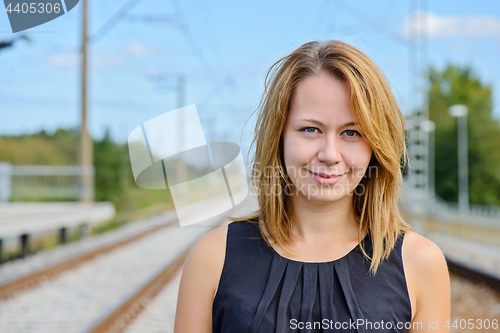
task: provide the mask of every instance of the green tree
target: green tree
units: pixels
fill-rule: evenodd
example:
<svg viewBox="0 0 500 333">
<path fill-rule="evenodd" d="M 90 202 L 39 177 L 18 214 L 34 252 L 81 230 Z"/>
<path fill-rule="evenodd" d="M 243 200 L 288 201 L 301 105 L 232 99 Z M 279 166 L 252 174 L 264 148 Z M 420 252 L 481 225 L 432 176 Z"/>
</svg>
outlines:
<svg viewBox="0 0 500 333">
<path fill-rule="evenodd" d="M 77 131 L 74 129 L 59 129 L 51 135 L 42 130 L 38 133 L 28 135 L 12 136 L 0 136 L 0 161 L 10 162 L 15 165 L 72 165 L 76 164 L 76 152 L 75 148 L 77 144 Z"/>
<path fill-rule="evenodd" d="M 113 140 L 108 129 L 101 140 L 94 140 L 95 194 L 96 201 L 112 201 L 118 211 L 134 211 L 154 205 L 162 205 L 157 212 L 171 207 L 172 201 L 169 191 L 142 189 L 135 184 L 129 157 L 128 144 L 119 144 Z M 10 162 L 15 165 L 77 165 L 78 137 L 78 128 L 72 129 L 59 129 L 52 134 L 48 134 L 43 130 L 38 133 L 14 136 L 0 136 L 0 161 Z"/>
<path fill-rule="evenodd" d="M 98 141 L 94 141 L 94 156 L 95 178 L 95 197 L 96 201 L 116 201 L 123 190 L 124 180 L 124 169 L 125 169 L 123 148 L 116 144 L 112 139 L 110 135 L 109 129 L 107 129 L 103 138 Z"/>
<path fill-rule="evenodd" d="M 450 201 L 458 201 L 458 173 L 457 150 L 457 119 L 448 115 L 448 108 L 455 104 L 464 104 L 469 108 L 468 121 L 469 196 L 471 203 L 480 204 L 500 204 L 500 149 L 498 145 L 500 141 L 500 122 L 492 117 L 493 106 L 491 86 L 482 82 L 470 67 L 462 67 L 454 65 L 449 65 L 442 71 L 430 67 L 429 74 L 430 88 L 428 93 L 429 103 L 429 117 L 436 125 L 435 140 L 436 144 L 435 157 L 435 184 L 437 194 L 445 200 Z"/>
</svg>

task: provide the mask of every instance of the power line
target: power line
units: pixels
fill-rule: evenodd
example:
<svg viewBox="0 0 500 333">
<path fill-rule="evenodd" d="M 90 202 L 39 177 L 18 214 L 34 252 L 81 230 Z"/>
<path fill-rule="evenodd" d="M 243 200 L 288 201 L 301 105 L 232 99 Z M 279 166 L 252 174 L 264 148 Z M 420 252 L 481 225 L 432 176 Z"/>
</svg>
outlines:
<svg viewBox="0 0 500 333">
<path fill-rule="evenodd" d="M 233 86 L 234 86 L 235 82 L 235 80 L 233 76 L 228 75 L 224 78 L 218 83 L 216 84 L 210 92 L 199 100 L 196 104 L 198 105 L 202 105 L 207 108 L 212 104 L 214 100 L 218 97 L 224 92 L 226 88 Z"/>
<path fill-rule="evenodd" d="M 192 34 L 186 21 L 183 15 L 181 7 L 178 0 L 171 0 L 183 24 L 180 29 L 187 41 L 195 55 L 198 59 L 202 65 L 202 67 L 205 67 L 205 75 L 209 76 L 213 79 L 213 71 L 202 49 Z"/>
<path fill-rule="evenodd" d="M 119 17 L 119 20 L 123 20 L 126 17 L 133 21 L 140 21 L 147 24 L 166 23 L 171 27 L 180 31 L 190 48 L 204 70 L 204 74 L 212 80 L 214 76 L 214 72 L 200 45 L 192 33 L 187 22 L 184 18 L 180 4 L 177 0 L 172 0 L 172 3 L 175 9 L 175 14 L 138 14 L 134 15 L 126 14 L 120 14 L 122 10 L 119 10 L 114 16 Z M 121 8 L 127 7 L 128 10 L 136 6 L 138 1 L 143 1 L 141 0 L 128 0 L 130 1 Z M 105 25 L 111 24 L 118 19 L 114 20 L 113 16 Z M 128 6 L 131 2 L 133 5 Z M 118 23 L 114 23 L 115 26 Z"/>
<path fill-rule="evenodd" d="M 132 11 L 139 3 L 144 0 L 129 0 L 97 30 L 93 35 L 88 38 L 89 42 L 96 43 L 101 40 L 108 34 L 110 33 L 112 29 L 116 27 L 122 20 L 128 16 L 130 11 Z"/>
<path fill-rule="evenodd" d="M 211 2 L 207 2 L 203 1 L 200 1 L 203 6 L 204 7 L 200 9 L 204 12 L 205 24 L 208 28 L 204 30 L 207 35 L 207 39 L 211 50 L 213 54 L 213 58 L 218 60 L 219 66 L 219 70 L 221 67 L 224 72 L 226 69 L 226 65 L 224 59 L 224 54 L 221 52 L 218 38 L 215 27 L 214 28 L 210 6 Z"/>
<path fill-rule="evenodd" d="M 365 14 L 361 11 L 354 7 L 341 0 L 339 0 L 344 8 L 351 12 L 350 14 L 365 25 L 377 32 L 387 37 L 393 41 L 404 46 L 408 47 L 408 44 L 412 43 L 411 39 L 407 38 L 399 33 L 393 31 L 389 31 L 386 24 L 383 25 L 376 21 L 370 16 Z"/>
</svg>

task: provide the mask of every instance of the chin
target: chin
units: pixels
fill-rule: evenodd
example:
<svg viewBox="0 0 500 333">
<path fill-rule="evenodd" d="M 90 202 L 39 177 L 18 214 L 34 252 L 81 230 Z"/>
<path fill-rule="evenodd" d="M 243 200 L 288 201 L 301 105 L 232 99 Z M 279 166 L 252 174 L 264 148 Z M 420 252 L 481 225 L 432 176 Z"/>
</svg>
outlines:
<svg viewBox="0 0 500 333">
<path fill-rule="evenodd" d="M 322 204 L 326 204 L 344 201 L 352 198 L 351 192 L 343 186 L 338 186 L 330 187 L 322 186 L 318 187 L 318 191 L 304 191 L 299 194 L 302 198 L 306 201 L 314 202 Z"/>
<path fill-rule="evenodd" d="M 320 196 L 310 197 L 309 201 L 318 203 L 323 204 L 332 204 L 338 202 L 344 201 L 349 198 L 351 198 L 351 196 L 346 195 L 344 196 Z"/>
</svg>

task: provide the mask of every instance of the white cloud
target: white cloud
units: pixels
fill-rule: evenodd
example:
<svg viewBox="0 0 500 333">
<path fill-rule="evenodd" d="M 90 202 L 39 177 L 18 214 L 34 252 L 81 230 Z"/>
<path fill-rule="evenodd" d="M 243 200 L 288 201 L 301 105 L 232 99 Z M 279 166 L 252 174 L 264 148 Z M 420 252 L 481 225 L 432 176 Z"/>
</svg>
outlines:
<svg viewBox="0 0 500 333">
<path fill-rule="evenodd" d="M 120 67 L 126 63 L 126 59 L 122 56 L 117 54 L 96 54 L 98 55 L 93 56 L 91 65 L 96 69 L 100 69 L 113 68 Z"/>
<path fill-rule="evenodd" d="M 72 53 L 69 52 L 65 53 L 60 53 L 52 54 L 48 59 L 48 64 L 55 67 L 70 68 L 72 68 L 77 67 L 80 61 L 80 57 L 77 53 L 71 52 Z"/>
<path fill-rule="evenodd" d="M 414 36 L 418 34 L 432 38 L 461 37 L 474 37 L 495 36 L 500 37 L 500 19 L 492 16 L 470 16 L 466 17 L 450 16 L 441 16 L 431 13 L 418 12 L 406 18 L 404 26 L 404 36 Z"/>
<path fill-rule="evenodd" d="M 160 52 L 158 50 L 146 46 L 137 41 L 130 41 L 117 53 L 110 52 L 106 53 L 89 50 L 89 64 L 92 69 L 104 69 L 121 67 L 128 62 L 131 58 L 144 57 Z M 54 53 L 48 57 L 48 64 L 51 66 L 65 68 L 77 68 L 80 64 L 80 53 L 76 51 L 66 51 L 68 52 Z"/>
<path fill-rule="evenodd" d="M 121 55 L 115 54 L 102 54 L 89 54 L 89 66 L 93 69 L 102 69 L 119 67 L 125 64 L 125 59 Z M 81 58 L 79 52 L 67 52 L 63 53 L 59 53 L 53 54 L 48 57 L 48 64 L 55 67 L 68 68 L 72 69 L 77 68 L 80 64 Z"/>
<path fill-rule="evenodd" d="M 148 47 L 145 45 L 137 41 L 131 41 L 126 45 L 125 49 L 128 54 L 132 56 L 139 57 L 143 57 L 158 53 L 156 49 Z"/>
</svg>

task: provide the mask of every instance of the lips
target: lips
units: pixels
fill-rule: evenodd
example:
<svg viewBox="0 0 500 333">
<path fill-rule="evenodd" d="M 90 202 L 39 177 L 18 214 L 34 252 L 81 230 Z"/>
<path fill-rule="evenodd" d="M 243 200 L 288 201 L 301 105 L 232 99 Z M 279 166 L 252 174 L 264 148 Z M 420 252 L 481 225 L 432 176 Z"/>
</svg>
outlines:
<svg viewBox="0 0 500 333">
<path fill-rule="evenodd" d="M 309 170 L 308 171 L 314 180 L 321 184 L 327 185 L 331 185 L 335 184 L 341 179 L 344 174 L 336 175 L 335 174 L 329 175 L 321 173 L 315 173 Z"/>
<path fill-rule="evenodd" d="M 321 173 L 315 173 L 311 171 L 310 172 L 321 177 L 326 178 L 338 177 L 343 175 L 344 174 L 336 175 L 335 174 L 329 175 Z"/>
</svg>

